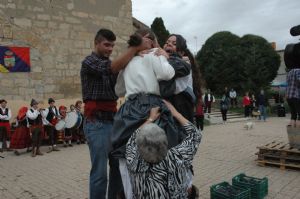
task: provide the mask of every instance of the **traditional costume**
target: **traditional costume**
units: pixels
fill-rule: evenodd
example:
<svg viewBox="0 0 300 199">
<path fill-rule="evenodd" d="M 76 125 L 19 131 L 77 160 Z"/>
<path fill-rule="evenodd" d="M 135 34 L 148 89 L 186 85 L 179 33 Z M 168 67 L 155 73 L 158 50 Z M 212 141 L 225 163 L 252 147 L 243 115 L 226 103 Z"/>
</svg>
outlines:
<svg viewBox="0 0 300 199">
<path fill-rule="evenodd" d="M 28 109 L 27 107 L 21 107 L 19 110 L 18 115 L 16 118 L 16 128 L 14 132 L 11 137 L 11 141 L 10 148 L 13 149 L 22 149 L 27 148 L 29 151 L 29 147 L 31 146 L 31 139 L 29 130 L 28 125 L 28 120 L 26 116 Z M 15 155 L 19 155 L 19 151 L 15 151 Z"/>
<path fill-rule="evenodd" d="M 74 146 L 72 144 L 72 133 L 73 129 L 67 128 L 66 127 L 63 131 L 64 135 L 63 139 L 64 147 L 70 146 L 70 147 Z M 64 120 L 67 116 L 66 111 L 67 113 L 67 107 L 66 107 L 62 105 L 62 106 L 59 107 L 59 112 L 61 116 L 61 120 L 62 119 Z"/>
<path fill-rule="evenodd" d="M 208 112 L 208 117 L 210 117 L 212 103 L 215 102 L 215 98 L 210 92 L 210 90 L 208 90 L 208 94 L 207 92 L 204 96 L 203 94 L 203 99 L 205 106 L 204 111 L 205 113 Z"/>
<path fill-rule="evenodd" d="M 28 119 L 30 135 L 31 135 L 32 143 L 32 157 L 34 157 L 37 155 L 43 155 L 40 150 L 40 147 L 43 128 L 42 116 L 40 112 L 37 108 L 38 103 L 36 100 L 32 99 L 31 104 L 30 103 L 31 107 L 27 112 L 26 115 Z"/>
<path fill-rule="evenodd" d="M 57 124 L 59 117 L 60 119 L 60 115 L 58 110 L 54 105 L 55 102 L 53 98 L 49 98 L 48 101 L 48 103 L 50 106 L 42 112 L 43 118 L 44 129 L 49 137 L 49 143 L 50 147 L 48 153 L 54 151 L 61 151 L 56 147 L 57 139 L 57 132 L 55 128 L 56 122 Z"/>
<path fill-rule="evenodd" d="M 85 138 L 83 130 L 83 122 L 82 122 L 79 127 L 79 128 L 74 131 L 74 135 L 73 136 L 77 143 L 78 144 L 85 143 Z M 81 101 L 77 101 L 75 104 L 75 109 L 77 113 L 81 115 L 82 118 L 84 118 L 84 117 L 81 111 L 81 106 L 82 102 Z"/>
<path fill-rule="evenodd" d="M 10 109 L 6 107 L 7 101 L 3 99 L 1 100 L 0 101 L 0 105 L 1 103 L 0 110 L 0 143 L 1 147 L 0 149 L 1 153 L 4 149 L 8 149 L 9 147 L 9 141 L 8 141 L 10 137 L 11 132 L 10 128 L 10 124 L 9 120 L 11 119 L 11 111 Z"/>
</svg>

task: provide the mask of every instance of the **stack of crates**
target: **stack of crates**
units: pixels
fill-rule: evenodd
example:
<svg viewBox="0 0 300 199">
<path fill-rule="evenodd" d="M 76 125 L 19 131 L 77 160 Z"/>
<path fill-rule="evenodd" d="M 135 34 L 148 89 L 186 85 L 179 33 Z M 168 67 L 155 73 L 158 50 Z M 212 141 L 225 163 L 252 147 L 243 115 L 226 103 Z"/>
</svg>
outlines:
<svg viewBox="0 0 300 199">
<path fill-rule="evenodd" d="M 248 188 L 242 188 L 235 186 L 231 185 L 227 182 L 224 182 L 211 186 L 210 191 L 211 195 L 211 199 L 251 199 L 250 193 L 250 189 Z"/>
<path fill-rule="evenodd" d="M 261 179 L 259 178 L 251 177 L 247 176 L 243 173 L 240 174 L 232 178 L 232 184 L 235 186 L 242 188 L 249 188 L 251 191 L 251 199 L 263 199 L 268 193 L 268 179 L 265 177 Z"/>
</svg>

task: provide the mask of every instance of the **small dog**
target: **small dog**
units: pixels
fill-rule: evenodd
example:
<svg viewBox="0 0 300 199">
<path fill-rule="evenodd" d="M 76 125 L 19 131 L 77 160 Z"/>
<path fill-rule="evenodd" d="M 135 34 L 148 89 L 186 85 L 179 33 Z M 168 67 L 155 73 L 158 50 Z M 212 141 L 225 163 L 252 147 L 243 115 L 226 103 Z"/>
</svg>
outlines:
<svg viewBox="0 0 300 199">
<path fill-rule="evenodd" d="M 253 122 L 247 122 L 244 126 L 245 129 L 249 130 L 253 128 L 254 124 Z"/>
</svg>

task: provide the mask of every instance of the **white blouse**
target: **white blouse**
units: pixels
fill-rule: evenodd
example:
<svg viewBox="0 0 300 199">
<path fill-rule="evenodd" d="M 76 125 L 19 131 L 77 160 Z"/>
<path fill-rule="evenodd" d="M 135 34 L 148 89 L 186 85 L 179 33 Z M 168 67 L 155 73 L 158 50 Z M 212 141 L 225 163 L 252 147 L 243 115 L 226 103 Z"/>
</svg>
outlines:
<svg viewBox="0 0 300 199">
<path fill-rule="evenodd" d="M 158 56 L 154 55 L 154 51 L 157 49 L 153 49 L 150 53 L 142 56 L 136 56 L 131 60 L 123 71 L 119 75 L 115 89 L 118 96 L 121 96 L 125 94 L 126 97 L 132 94 L 141 93 L 146 93 L 160 95 L 159 86 L 158 82 L 161 80 L 170 80 L 175 74 L 174 68 L 168 63 L 167 59 L 163 56 Z M 119 91 L 123 89 L 123 93 Z"/>
<path fill-rule="evenodd" d="M 39 111 L 31 108 L 27 111 L 26 115 L 29 119 L 34 120 L 37 118 L 40 113 Z M 32 109 L 33 111 L 34 112 L 31 111 Z"/>
<path fill-rule="evenodd" d="M 11 116 L 11 111 L 12 110 L 8 109 L 8 115 L 4 115 L 0 114 L 0 119 L 3 120 L 10 120 L 12 115 Z M 6 109 L 7 108 L 2 109 L 4 108 L 0 107 L 1 108 L 3 113 L 5 113 Z"/>
</svg>

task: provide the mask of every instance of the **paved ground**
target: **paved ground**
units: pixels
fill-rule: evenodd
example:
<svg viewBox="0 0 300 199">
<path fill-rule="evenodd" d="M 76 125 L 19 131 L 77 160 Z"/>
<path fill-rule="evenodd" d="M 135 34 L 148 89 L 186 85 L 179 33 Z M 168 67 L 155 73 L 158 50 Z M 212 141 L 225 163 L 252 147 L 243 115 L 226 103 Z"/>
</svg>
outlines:
<svg viewBox="0 0 300 199">
<path fill-rule="evenodd" d="M 256 146 L 262 145 L 275 140 L 280 140 L 287 141 L 285 125 L 288 121 L 283 118 L 271 118 L 266 122 L 255 122 L 255 128 L 248 131 L 243 128 L 244 122 L 229 123 L 224 125 L 214 125 L 207 127 L 203 133 L 203 139 L 198 152 L 194 161 L 195 173 L 195 177 L 194 182 L 200 189 L 201 198 L 210 198 L 209 189 L 210 185 L 225 181 L 230 181 L 232 177 L 242 172 L 251 176 L 262 177 L 267 176 L 269 179 L 269 194 L 267 198 L 282 199 L 300 199 L 300 171 L 290 170 L 283 171 L 275 167 L 261 167 L 257 166 L 254 160 L 256 159 L 255 152 L 257 152 Z M 31 158 L 29 154 L 23 154 L 17 158 L 12 152 L 0 154 L 6 158 L 0 158 L 0 199 L 82 199 L 87 198 L 88 192 L 88 178 L 90 165 L 87 145 L 77 145 L 72 148 L 64 148 L 59 152 L 55 152 L 34 158 Z M 46 152 L 46 147 L 42 149 Z"/>
<path fill-rule="evenodd" d="M 210 117 L 209 118 L 207 112 L 205 115 L 205 119 L 209 120 L 210 124 L 222 124 L 223 122 L 222 115 L 220 109 L 212 108 L 210 115 Z M 233 113 L 230 109 L 227 113 L 227 122 L 229 123 L 236 122 L 240 122 L 248 120 L 248 118 L 245 118 L 243 114 L 234 112 Z"/>
<path fill-rule="evenodd" d="M 214 184 L 224 181 L 231 182 L 232 177 L 244 171 L 247 175 L 259 177 L 263 177 L 267 176 L 269 180 L 269 194 L 267 198 L 286 199 L 300 199 L 300 170 L 287 170 L 283 171 L 275 167 L 261 167 L 257 166 L 254 160 L 256 159 L 257 146 L 263 145 L 275 140 L 287 141 L 287 136 L 285 124 L 287 124 L 289 120 L 282 118 L 271 118 L 266 122 L 261 122 L 255 121 L 254 129 L 248 131 L 242 128 L 245 122 L 230 123 L 223 125 L 217 125 L 211 126 L 205 129 L 203 139 L 194 162 L 195 168 L 195 184 L 200 188 L 203 198 L 209 198 L 209 187 Z"/>
</svg>

